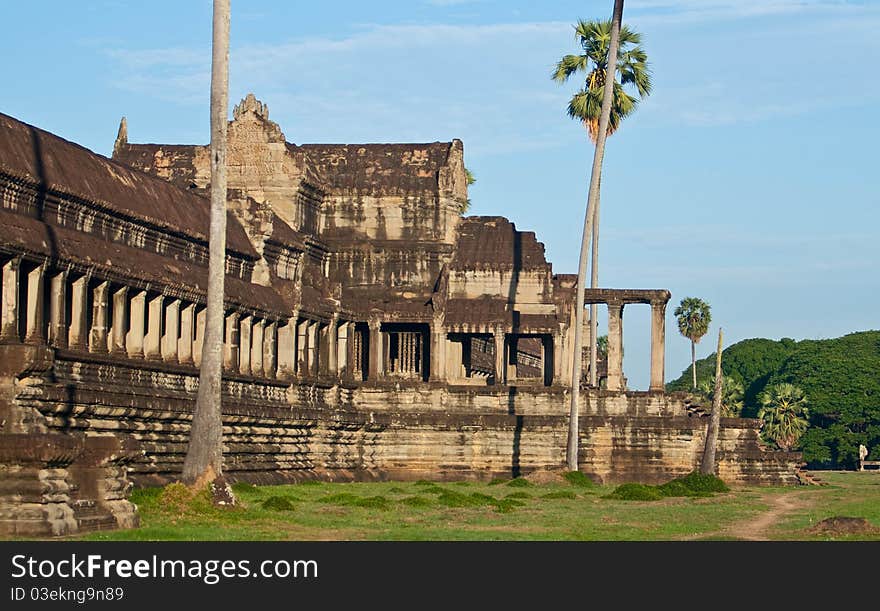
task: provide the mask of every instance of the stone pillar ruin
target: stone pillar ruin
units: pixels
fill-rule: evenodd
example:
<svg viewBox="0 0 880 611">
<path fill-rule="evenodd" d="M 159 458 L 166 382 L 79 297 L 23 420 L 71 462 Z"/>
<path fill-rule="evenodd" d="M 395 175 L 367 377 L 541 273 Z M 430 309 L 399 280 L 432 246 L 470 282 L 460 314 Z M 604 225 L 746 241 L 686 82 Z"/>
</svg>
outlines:
<svg viewBox="0 0 880 611">
<path fill-rule="evenodd" d="M 349 335 L 350 323 L 343 321 L 337 326 L 337 373 L 338 377 L 343 378 L 348 377 L 349 371 Z"/>
<path fill-rule="evenodd" d="M 620 302 L 608 302 L 608 339 L 607 390 L 618 391 L 622 390 L 622 383 L 623 373 L 622 369 L 623 351 L 623 314 L 624 304 Z"/>
<path fill-rule="evenodd" d="M 369 372 L 368 377 L 370 381 L 377 381 L 383 374 L 383 366 L 384 362 L 383 349 L 383 340 L 381 330 L 381 321 L 369 321 L 369 346 L 370 350 L 369 359 Z"/>
<path fill-rule="evenodd" d="M 130 328 L 126 336 L 126 351 L 129 357 L 134 358 L 144 358 L 144 343 L 145 335 L 144 331 L 146 319 L 146 291 L 139 291 L 130 299 Z"/>
<path fill-rule="evenodd" d="M 665 391 L 665 319 L 666 301 L 651 301 L 652 316 L 651 321 L 651 357 L 650 380 L 650 391 Z"/>
<path fill-rule="evenodd" d="M 254 376 L 264 376 L 263 366 L 264 362 L 263 355 L 263 346 L 265 326 L 265 320 L 259 319 L 253 325 L 251 333 L 251 371 Z"/>
<path fill-rule="evenodd" d="M 315 321 L 308 321 L 306 328 L 306 361 L 305 374 L 313 376 L 318 374 L 318 323 Z"/>
<path fill-rule="evenodd" d="M 335 315 L 331 320 L 327 329 L 328 347 L 327 373 L 335 377 L 338 373 L 339 369 L 338 346 L 338 320 Z"/>
<path fill-rule="evenodd" d="M 296 360 L 296 373 L 302 376 L 308 375 L 308 356 L 307 352 L 308 338 L 307 331 L 309 322 L 306 318 L 296 323 L 296 347 L 297 351 Z"/>
<path fill-rule="evenodd" d="M 194 365 L 193 352 L 193 336 L 195 309 L 195 304 L 190 303 L 180 309 L 180 337 L 178 341 L 178 357 L 180 364 L 190 365 Z"/>
<path fill-rule="evenodd" d="M 162 357 L 165 362 L 172 363 L 178 363 L 178 357 L 179 334 L 180 324 L 180 299 L 172 299 L 165 307 L 165 320 L 162 353 Z"/>
<path fill-rule="evenodd" d="M 200 367 L 202 360 L 203 346 L 205 334 L 206 316 L 206 307 L 196 308 L 195 317 L 195 338 L 192 345 L 192 354 L 194 363 L 196 367 Z"/>
<path fill-rule="evenodd" d="M 287 320 L 286 324 L 279 325 L 277 335 L 278 373 L 278 377 L 286 379 L 293 377 L 295 368 L 296 350 L 295 342 L 296 334 L 296 321 L 298 313 L 294 311 L 294 316 Z"/>
<path fill-rule="evenodd" d="M 68 344 L 71 349 L 84 350 L 88 349 L 88 288 L 89 280 L 88 276 L 81 276 L 71 283 L 71 323 L 68 338 Z"/>
<path fill-rule="evenodd" d="M 239 313 L 234 311 L 225 316 L 225 331 L 223 368 L 228 371 L 237 373 L 239 365 L 240 336 Z"/>
<path fill-rule="evenodd" d="M 563 335 L 561 328 L 560 331 L 552 336 L 553 354 L 553 384 L 557 385 L 564 383 L 565 377 L 564 373 L 565 371 L 564 363 L 565 359 Z"/>
<path fill-rule="evenodd" d="M 93 288 L 93 303 L 92 322 L 89 337 L 89 347 L 90 351 L 98 353 L 104 353 L 108 352 L 108 314 L 109 282 L 103 281 Z"/>
<path fill-rule="evenodd" d="M 162 353 L 161 348 L 164 295 L 157 295 L 148 301 L 147 308 L 147 332 L 144 343 L 144 356 L 149 360 L 157 361 L 162 360 Z"/>
<path fill-rule="evenodd" d="M 27 274 L 27 299 L 25 343 L 38 345 L 45 343 L 44 322 L 44 297 L 45 275 L 45 264 L 41 264 Z"/>
<path fill-rule="evenodd" d="M 277 322 L 272 321 L 265 325 L 263 333 L 263 372 L 265 377 L 270 378 L 275 378 L 277 370 L 276 342 Z"/>
<path fill-rule="evenodd" d="M 505 383 L 506 378 L 505 339 L 505 332 L 497 328 L 494 333 L 495 347 L 495 384 L 498 385 Z"/>
<path fill-rule="evenodd" d="M 446 334 L 441 322 L 435 319 L 431 324 L 430 331 L 430 336 L 431 340 L 430 347 L 430 357 L 429 375 L 428 379 L 432 381 L 442 381 L 446 379 L 445 367 L 446 355 Z"/>
<path fill-rule="evenodd" d="M 68 272 L 65 270 L 59 272 L 52 276 L 50 290 L 50 313 L 49 338 L 50 342 L 54 347 L 63 349 L 67 347 L 68 338 L 67 319 L 67 284 Z"/>
<path fill-rule="evenodd" d="M 122 356 L 126 354 L 126 347 L 125 343 L 128 311 L 128 287 L 123 286 L 113 292 L 112 301 L 112 322 L 108 348 L 112 354 Z"/>
<path fill-rule="evenodd" d="M 240 323 L 240 347 L 239 372 L 246 375 L 250 375 L 252 370 L 251 367 L 251 353 L 252 331 L 252 326 L 253 318 L 248 315 L 241 318 Z"/>
<path fill-rule="evenodd" d="M 19 289 L 21 257 L 15 257 L 4 264 L 2 278 L 2 328 L 0 328 L 0 339 L 9 342 L 19 342 Z"/>
</svg>

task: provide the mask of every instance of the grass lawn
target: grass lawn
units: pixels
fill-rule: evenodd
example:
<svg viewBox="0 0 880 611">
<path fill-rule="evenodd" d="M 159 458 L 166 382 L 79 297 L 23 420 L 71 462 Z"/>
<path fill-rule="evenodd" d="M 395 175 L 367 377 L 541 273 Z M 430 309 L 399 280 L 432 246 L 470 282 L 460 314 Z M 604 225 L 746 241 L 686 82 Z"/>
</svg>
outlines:
<svg viewBox="0 0 880 611">
<path fill-rule="evenodd" d="M 585 486 L 565 483 L 538 485 L 523 481 L 486 483 L 470 482 L 437 483 L 419 482 L 321 483 L 257 487 L 241 485 L 235 487 L 241 506 L 234 509 L 215 509 L 205 500 L 185 501 L 157 488 L 135 490 L 131 497 L 142 513 L 140 529 L 94 533 L 75 538 L 89 540 L 658 540 L 742 538 L 735 526 L 768 522 L 761 531 L 769 539 L 880 538 L 880 473 L 819 473 L 829 486 L 777 488 L 741 488 L 704 497 L 674 497 L 653 501 L 624 501 L 604 498 L 614 486 Z M 878 530 L 873 533 L 837 537 L 810 533 L 809 528 L 821 519 L 832 516 L 864 517 Z M 785 511 L 774 508 L 783 500 Z"/>
</svg>

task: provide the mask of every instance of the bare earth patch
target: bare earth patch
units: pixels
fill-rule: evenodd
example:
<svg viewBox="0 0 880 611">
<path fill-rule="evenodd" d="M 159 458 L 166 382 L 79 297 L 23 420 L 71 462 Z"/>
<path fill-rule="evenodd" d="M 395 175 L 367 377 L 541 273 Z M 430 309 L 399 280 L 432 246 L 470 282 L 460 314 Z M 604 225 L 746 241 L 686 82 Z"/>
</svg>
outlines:
<svg viewBox="0 0 880 611">
<path fill-rule="evenodd" d="M 836 536 L 843 535 L 870 535 L 877 534 L 880 530 L 876 528 L 864 518 L 856 517 L 835 516 L 824 519 L 807 531 L 813 534 Z"/>
<path fill-rule="evenodd" d="M 540 469 L 532 472 L 525 476 L 525 479 L 534 484 L 539 485 L 549 485 L 554 484 L 556 485 L 567 484 L 567 482 L 561 474 L 557 472 L 544 469 Z"/>
</svg>

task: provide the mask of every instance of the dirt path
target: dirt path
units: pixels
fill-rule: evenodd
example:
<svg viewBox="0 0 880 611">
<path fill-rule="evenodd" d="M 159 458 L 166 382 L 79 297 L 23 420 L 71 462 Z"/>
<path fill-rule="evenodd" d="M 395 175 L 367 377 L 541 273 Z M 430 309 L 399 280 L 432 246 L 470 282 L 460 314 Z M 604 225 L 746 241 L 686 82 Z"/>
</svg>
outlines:
<svg viewBox="0 0 880 611">
<path fill-rule="evenodd" d="M 733 524 L 722 530 L 711 533 L 704 533 L 687 539 L 702 539 L 715 536 L 729 537 L 743 540 L 760 541 L 770 541 L 769 533 L 770 529 L 781 521 L 783 517 L 795 511 L 811 505 L 809 499 L 799 492 L 788 492 L 780 494 L 764 494 L 762 500 L 769 504 L 769 509 L 749 519 Z"/>
<path fill-rule="evenodd" d="M 770 509 L 749 520 L 737 523 L 725 530 L 724 534 L 744 540 L 763 541 L 769 540 L 769 530 L 788 514 L 807 505 L 806 499 L 802 495 L 795 493 L 784 493 L 780 495 L 768 495 L 763 498 L 770 502 Z"/>
</svg>

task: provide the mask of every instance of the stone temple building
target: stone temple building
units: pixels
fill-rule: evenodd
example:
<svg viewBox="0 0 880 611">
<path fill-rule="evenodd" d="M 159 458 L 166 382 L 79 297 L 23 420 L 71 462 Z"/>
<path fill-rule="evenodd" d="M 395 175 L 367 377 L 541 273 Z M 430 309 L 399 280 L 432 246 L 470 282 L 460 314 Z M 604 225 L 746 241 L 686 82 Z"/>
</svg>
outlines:
<svg viewBox="0 0 880 611">
<path fill-rule="evenodd" d="M 554 273 L 537 238 L 502 217 L 461 216 L 468 190 L 461 143 L 337 145 L 290 144 L 263 104 L 250 95 L 236 106 L 230 123 L 223 405 L 225 471 L 229 479 L 262 483 L 302 480 L 490 478 L 564 466 L 577 276 Z M 197 385 L 205 318 L 210 175 L 208 146 L 129 143 L 124 119 L 110 159 L 0 113 L 0 524 L 0 533 L 61 534 L 136 524 L 136 510 L 126 499 L 132 483 L 150 485 L 174 480 L 181 472 Z M 586 302 L 607 304 L 609 316 L 607 369 L 602 387 L 585 391 L 580 424 L 581 469 L 598 481 L 660 481 L 692 471 L 702 451 L 706 421 L 690 413 L 682 397 L 664 393 L 664 316 L 670 293 L 664 290 L 588 289 Z M 754 420 L 726 419 L 719 440 L 719 473 L 730 482 L 794 483 L 799 454 L 763 451 Z M 647 392 L 626 391 L 622 368 L 622 322 L 625 305 L 646 304 L 652 311 L 651 384 Z"/>
</svg>

